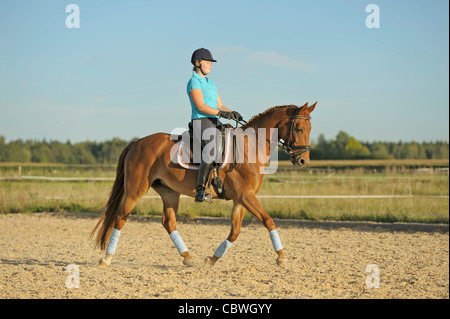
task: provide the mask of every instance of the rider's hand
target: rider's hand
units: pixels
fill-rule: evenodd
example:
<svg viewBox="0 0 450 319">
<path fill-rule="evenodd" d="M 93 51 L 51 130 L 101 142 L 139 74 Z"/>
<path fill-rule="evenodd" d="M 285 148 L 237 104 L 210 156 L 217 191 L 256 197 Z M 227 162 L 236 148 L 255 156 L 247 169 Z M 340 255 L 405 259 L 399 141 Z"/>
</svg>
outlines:
<svg viewBox="0 0 450 319">
<path fill-rule="evenodd" d="M 232 112 L 234 115 L 236 120 L 238 121 L 242 121 L 243 119 L 243 117 L 236 111 L 232 111 Z"/>
<path fill-rule="evenodd" d="M 238 112 L 234 111 L 231 112 L 227 111 L 219 111 L 218 116 L 223 118 L 231 120 L 240 121 L 242 120 L 242 117 Z"/>
</svg>

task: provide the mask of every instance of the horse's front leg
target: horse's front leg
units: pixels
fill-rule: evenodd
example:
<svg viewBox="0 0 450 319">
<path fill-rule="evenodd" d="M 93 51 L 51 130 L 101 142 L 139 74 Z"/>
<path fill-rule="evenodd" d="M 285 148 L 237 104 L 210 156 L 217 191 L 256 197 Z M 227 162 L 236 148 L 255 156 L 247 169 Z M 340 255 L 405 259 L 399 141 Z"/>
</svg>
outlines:
<svg viewBox="0 0 450 319">
<path fill-rule="evenodd" d="M 273 220 L 264 209 L 257 199 L 255 195 L 251 194 L 246 194 L 246 196 L 242 196 L 243 206 L 259 220 L 262 222 L 269 232 L 270 238 L 274 249 L 278 256 L 276 262 L 278 266 L 282 267 L 286 266 L 287 262 L 287 258 L 284 252 L 284 250 Z"/>
<path fill-rule="evenodd" d="M 246 210 L 241 204 L 235 202 L 232 212 L 231 223 L 231 229 L 229 235 L 225 241 L 221 243 L 221 244 L 216 250 L 212 257 L 206 257 L 205 261 L 205 265 L 214 265 L 219 259 L 223 257 L 230 248 L 232 244 L 237 238 L 239 234 L 241 229 L 242 223 Z"/>
</svg>

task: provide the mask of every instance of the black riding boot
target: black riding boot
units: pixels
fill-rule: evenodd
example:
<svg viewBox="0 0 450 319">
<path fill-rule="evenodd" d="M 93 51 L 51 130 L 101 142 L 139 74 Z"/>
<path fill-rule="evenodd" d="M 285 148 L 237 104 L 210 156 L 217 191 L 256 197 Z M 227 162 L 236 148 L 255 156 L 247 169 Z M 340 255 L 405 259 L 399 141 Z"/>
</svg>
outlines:
<svg viewBox="0 0 450 319">
<path fill-rule="evenodd" d="M 203 159 L 199 167 L 196 184 L 196 194 L 195 201 L 198 202 L 203 202 L 204 200 L 205 187 L 210 173 L 214 165 L 214 162 L 210 163 L 204 162 Z"/>
</svg>

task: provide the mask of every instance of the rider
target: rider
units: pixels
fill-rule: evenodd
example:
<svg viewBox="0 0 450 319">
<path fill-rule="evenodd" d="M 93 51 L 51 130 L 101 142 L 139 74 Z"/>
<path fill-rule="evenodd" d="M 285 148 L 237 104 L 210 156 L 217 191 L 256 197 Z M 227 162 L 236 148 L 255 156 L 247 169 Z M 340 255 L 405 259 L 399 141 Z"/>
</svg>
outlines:
<svg viewBox="0 0 450 319">
<path fill-rule="evenodd" d="M 212 62 L 218 62 L 213 59 L 211 52 L 203 47 L 193 52 L 191 59 L 193 66 L 193 74 L 187 85 L 187 91 L 192 108 L 191 121 L 191 128 L 200 127 L 201 136 L 194 136 L 194 143 L 199 143 L 202 149 L 210 141 L 202 139 L 203 131 L 209 128 L 216 128 L 221 124 L 219 120 L 220 117 L 225 119 L 241 121 L 242 117 L 239 113 L 231 110 L 223 105 L 215 83 L 205 76 L 211 72 Z M 195 201 L 202 202 L 204 199 L 205 188 L 208 177 L 214 165 L 214 159 L 208 154 L 203 154 L 196 182 L 196 194 Z"/>
</svg>

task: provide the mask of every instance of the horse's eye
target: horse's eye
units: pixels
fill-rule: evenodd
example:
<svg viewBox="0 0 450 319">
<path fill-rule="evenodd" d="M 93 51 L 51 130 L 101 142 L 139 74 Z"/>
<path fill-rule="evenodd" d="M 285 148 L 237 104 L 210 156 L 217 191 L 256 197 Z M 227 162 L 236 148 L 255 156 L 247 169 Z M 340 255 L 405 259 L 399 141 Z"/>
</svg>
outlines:
<svg viewBox="0 0 450 319">
<path fill-rule="evenodd" d="M 295 131 L 299 133 L 303 133 L 303 128 L 299 128 L 295 127 Z"/>
</svg>

